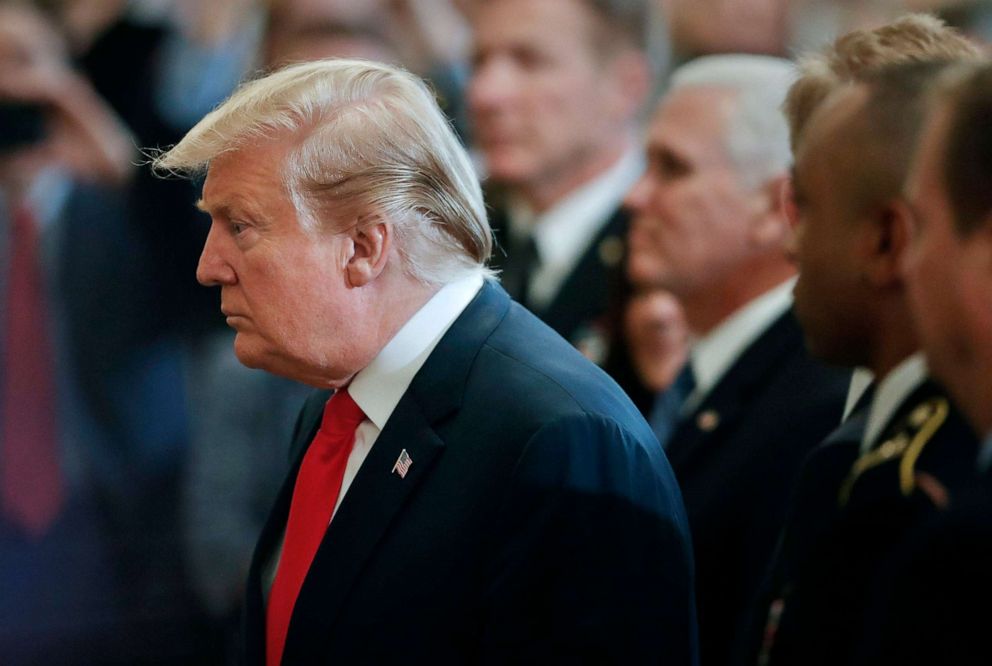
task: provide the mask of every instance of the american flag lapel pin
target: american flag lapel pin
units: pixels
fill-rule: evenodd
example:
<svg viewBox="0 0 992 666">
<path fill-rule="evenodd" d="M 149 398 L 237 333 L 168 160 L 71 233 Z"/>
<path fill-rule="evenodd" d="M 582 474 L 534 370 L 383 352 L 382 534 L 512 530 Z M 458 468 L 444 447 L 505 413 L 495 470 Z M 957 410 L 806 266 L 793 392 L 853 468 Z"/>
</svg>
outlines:
<svg viewBox="0 0 992 666">
<path fill-rule="evenodd" d="M 392 469 L 392 473 L 398 474 L 400 478 L 404 478 L 408 472 L 413 461 L 405 449 L 403 449 L 400 454 Z"/>
</svg>

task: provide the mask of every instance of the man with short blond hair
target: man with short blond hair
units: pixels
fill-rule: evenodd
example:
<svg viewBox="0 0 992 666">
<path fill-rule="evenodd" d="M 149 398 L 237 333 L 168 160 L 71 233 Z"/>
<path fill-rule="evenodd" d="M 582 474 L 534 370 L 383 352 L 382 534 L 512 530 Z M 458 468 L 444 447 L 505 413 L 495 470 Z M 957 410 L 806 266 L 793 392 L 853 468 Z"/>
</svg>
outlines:
<svg viewBox="0 0 992 666">
<path fill-rule="evenodd" d="M 790 89 L 783 107 L 790 129 L 790 136 L 793 149 L 797 150 L 803 131 L 816 109 L 833 92 L 845 83 L 862 81 L 880 68 L 901 63 L 943 61 L 978 57 L 980 49 L 961 34 L 948 28 L 936 17 L 925 14 L 911 14 L 889 24 L 872 29 L 856 30 L 841 36 L 829 47 L 819 52 L 805 54 L 798 59 L 799 77 Z"/>
<path fill-rule="evenodd" d="M 941 387 L 929 379 L 899 268 L 907 251 L 907 209 L 900 196 L 922 117 L 926 87 L 950 58 L 977 57 L 974 46 L 930 16 L 910 16 L 886 26 L 844 35 L 828 50 L 801 60 L 804 73 L 792 87 L 786 105 L 795 155 L 790 206 L 796 233 L 793 251 L 800 270 L 795 289 L 795 308 L 808 348 L 817 358 L 839 366 L 870 369 L 875 381 L 844 421 L 804 463 L 777 556 L 747 635 L 748 651 L 743 663 L 820 664 L 849 663 L 870 630 L 865 618 L 874 580 L 883 574 L 884 563 L 908 528 L 942 506 L 970 478 L 975 441 Z"/>
</svg>

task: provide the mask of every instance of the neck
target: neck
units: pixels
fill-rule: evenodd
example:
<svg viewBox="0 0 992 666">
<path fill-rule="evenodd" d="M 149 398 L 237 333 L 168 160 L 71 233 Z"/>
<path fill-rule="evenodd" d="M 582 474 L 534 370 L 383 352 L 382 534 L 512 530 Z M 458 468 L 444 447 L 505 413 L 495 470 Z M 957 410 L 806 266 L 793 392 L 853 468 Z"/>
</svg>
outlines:
<svg viewBox="0 0 992 666">
<path fill-rule="evenodd" d="M 982 358 L 974 357 L 967 365 L 967 371 L 960 374 L 953 382 L 946 382 L 946 388 L 951 392 L 957 406 L 961 409 L 972 428 L 979 434 L 992 433 L 992 385 L 988 380 L 989 374 L 992 370 L 992 354 L 985 354 Z"/>
<path fill-rule="evenodd" d="M 894 368 L 919 350 L 920 346 L 912 316 L 907 307 L 905 297 L 901 292 L 890 299 L 889 303 L 880 304 L 872 309 L 871 333 L 875 336 L 865 365 L 872 371 L 877 381 L 884 379 Z"/>
<path fill-rule="evenodd" d="M 631 143 L 626 136 L 593 153 L 587 154 L 567 165 L 561 170 L 545 178 L 539 178 L 522 184 L 513 188 L 515 194 L 525 201 L 535 213 L 541 214 L 550 209 L 574 191 L 599 177 L 615 165 L 623 156 Z"/>
<path fill-rule="evenodd" d="M 780 260 L 775 257 L 733 270 L 719 283 L 710 282 L 698 285 L 692 293 L 679 295 L 690 331 L 697 336 L 706 335 L 742 307 L 796 274 L 794 267 L 783 258 Z"/>
</svg>

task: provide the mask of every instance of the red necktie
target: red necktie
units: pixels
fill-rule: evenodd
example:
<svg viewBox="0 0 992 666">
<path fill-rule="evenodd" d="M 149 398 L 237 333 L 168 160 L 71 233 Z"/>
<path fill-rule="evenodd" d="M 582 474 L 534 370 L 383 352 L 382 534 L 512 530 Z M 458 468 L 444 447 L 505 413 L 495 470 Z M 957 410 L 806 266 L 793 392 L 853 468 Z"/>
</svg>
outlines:
<svg viewBox="0 0 992 666">
<path fill-rule="evenodd" d="M 0 484 L 4 517 L 35 537 L 42 535 L 55 519 L 64 499 L 56 427 L 56 393 L 53 370 L 52 347 L 47 326 L 46 303 L 38 249 L 38 232 L 32 216 L 25 207 L 14 209 L 11 220 L 10 249 L 3 339 L 2 398 L 2 433 L 0 437 Z"/>
<path fill-rule="evenodd" d="M 345 469 L 354 441 L 356 429 L 366 416 L 345 389 L 336 392 L 325 407 L 321 425 L 302 461 L 294 489 L 282 553 L 273 585 L 270 592 L 267 610 L 266 650 L 267 666 L 276 666 L 280 663 L 292 612 L 303 581 L 330 522 L 341 487 Z"/>
</svg>

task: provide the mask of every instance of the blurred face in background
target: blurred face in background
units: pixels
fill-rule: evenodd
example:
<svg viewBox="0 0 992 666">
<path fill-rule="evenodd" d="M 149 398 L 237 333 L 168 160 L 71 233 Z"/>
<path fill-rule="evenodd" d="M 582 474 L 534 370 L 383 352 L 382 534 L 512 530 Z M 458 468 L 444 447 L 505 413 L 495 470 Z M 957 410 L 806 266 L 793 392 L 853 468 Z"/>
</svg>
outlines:
<svg viewBox="0 0 992 666">
<path fill-rule="evenodd" d="M 988 224 L 966 236 L 957 231 L 944 180 L 944 149 L 949 117 L 946 109 L 939 109 L 926 127 L 908 183 L 907 192 L 914 215 L 913 239 L 903 267 L 917 324 L 931 369 L 966 409 L 973 400 L 975 370 L 982 355 L 982 348 L 992 346 L 992 279 L 989 267 L 992 250 L 992 232 Z"/>
<path fill-rule="evenodd" d="M 858 144 L 852 133 L 852 121 L 865 102 L 865 90 L 852 88 L 845 90 L 827 101 L 824 106 L 812 119 L 797 152 L 792 188 L 795 216 L 795 233 L 792 252 L 799 269 L 799 276 L 794 290 L 796 314 L 803 328 L 808 349 L 819 358 L 846 366 L 864 364 L 864 314 L 870 306 L 864 296 L 870 285 L 863 280 L 862 247 L 867 248 L 869 221 L 863 218 L 853 190 L 858 167 Z"/>
<path fill-rule="evenodd" d="M 629 235 L 628 275 L 634 284 L 668 289 L 680 298 L 722 278 L 736 269 L 750 252 L 749 221 L 763 212 L 766 206 L 761 193 L 745 185 L 726 148 L 725 136 L 735 103 L 736 93 L 719 87 L 691 86 L 674 90 L 662 104 L 651 124 L 648 139 L 648 169 L 627 196 L 625 203 L 633 218 Z"/>
<path fill-rule="evenodd" d="M 630 92 L 623 89 L 623 79 L 596 47 L 596 21 L 600 20 L 582 0 L 495 0 L 479 3 L 472 20 L 475 33 L 474 71 L 467 91 L 475 141 L 484 156 L 490 179 L 508 186 L 550 187 L 569 178 L 569 174 L 600 155 L 605 147 L 615 143 L 631 115 Z"/>
<path fill-rule="evenodd" d="M 685 362 L 687 356 L 688 330 L 681 308 L 676 298 L 668 292 L 655 289 L 638 292 L 630 301 L 625 312 L 624 323 L 626 338 L 635 369 L 641 382 L 652 391 L 659 392 L 667 388 L 673 381 Z"/>
<path fill-rule="evenodd" d="M 398 62 L 398 57 L 383 35 L 375 33 L 370 27 L 383 22 L 382 9 L 375 3 L 352 3 L 362 9 L 349 8 L 349 3 L 333 2 L 317 2 L 313 0 L 282 0 L 275 3 L 271 9 L 265 43 L 265 60 L 270 68 L 288 64 L 334 57 L 357 58 L 392 63 Z"/>
</svg>

